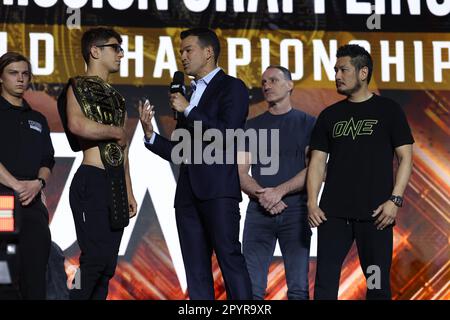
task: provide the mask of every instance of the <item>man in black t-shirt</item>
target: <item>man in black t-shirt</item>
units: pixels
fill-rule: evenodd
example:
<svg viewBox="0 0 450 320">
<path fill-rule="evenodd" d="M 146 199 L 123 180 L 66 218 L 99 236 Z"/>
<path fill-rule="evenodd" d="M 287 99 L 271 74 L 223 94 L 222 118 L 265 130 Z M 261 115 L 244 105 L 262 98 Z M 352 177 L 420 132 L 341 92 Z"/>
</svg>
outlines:
<svg viewBox="0 0 450 320">
<path fill-rule="evenodd" d="M 314 299 L 337 299 L 342 263 L 355 239 L 360 261 L 367 283 L 366 299 L 391 299 L 390 280 L 390 271 L 393 247 L 393 228 L 398 209 L 402 205 L 404 192 L 412 170 L 412 145 L 414 141 L 404 113 L 400 106 L 392 100 L 375 95 L 368 90 L 373 68 L 372 58 L 365 49 L 357 45 L 346 45 L 338 49 L 335 75 L 337 91 L 348 98 L 325 109 L 319 116 L 312 134 L 310 146 L 312 152 L 307 181 L 309 222 L 312 227 L 318 227 L 318 237 L 317 266 Z M 399 164 L 394 185 L 393 168 L 393 159 L 394 153 L 397 157 Z M 320 204 L 317 204 L 318 195 L 326 171 L 325 184 Z"/>
<path fill-rule="evenodd" d="M 31 70 L 31 65 L 27 58 L 17 52 L 8 52 L 0 57 L 0 144 L 2 148 L 0 154 L 0 194 L 15 194 L 15 213 L 16 223 L 14 227 L 18 233 L 18 249 L 19 263 L 18 272 L 20 291 L 20 298 L 28 300 L 46 300 L 46 274 L 51 242 L 48 211 L 41 198 L 41 192 L 49 178 L 55 162 L 49 127 L 46 118 L 39 112 L 32 110 L 24 98 L 24 94 L 30 83 L 32 75 Z M 6 243 L 0 241 L 1 250 L 5 249 Z"/>
<path fill-rule="evenodd" d="M 263 300 L 266 292 L 268 272 L 277 240 L 279 241 L 284 261 L 288 291 L 287 295 L 289 300 L 309 300 L 308 272 L 309 268 L 309 255 L 311 232 L 307 218 L 305 185 L 306 175 L 306 155 L 312 129 L 315 122 L 315 118 L 299 110 L 292 108 L 290 95 L 293 88 L 290 71 L 280 66 L 271 66 L 262 74 L 262 90 L 269 107 L 268 111 L 248 121 L 246 125 L 247 133 L 252 130 L 258 138 L 253 141 L 258 147 L 258 154 L 254 154 L 256 149 L 247 144 L 246 152 L 239 152 L 239 175 L 242 190 L 249 195 L 250 199 L 246 215 L 243 238 L 243 251 L 252 284 L 253 299 Z M 268 164 L 261 153 L 261 148 L 265 143 L 268 149 L 262 151 L 273 160 L 279 159 Z M 278 139 L 274 138 L 273 132 L 279 133 Z M 252 177 L 248 174 L 251 165 Z M 262 133 L 267 132 L 267 137 Z"/>
</svg>

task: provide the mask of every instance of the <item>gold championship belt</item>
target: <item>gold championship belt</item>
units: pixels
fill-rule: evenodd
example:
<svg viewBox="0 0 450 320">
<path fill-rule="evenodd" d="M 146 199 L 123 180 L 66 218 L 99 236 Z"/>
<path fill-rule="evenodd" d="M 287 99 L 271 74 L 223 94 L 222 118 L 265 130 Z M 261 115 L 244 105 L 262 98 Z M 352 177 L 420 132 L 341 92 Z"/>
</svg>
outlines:
<svg viewBox="0 0 450 320">
<path fill-rule="evenodd" d="M 71 85 L 75 96 L 85 116 L 89 119 L 101 124 L 122 127 L 124 126 L 126 112 L 125 99 L 110 85 L 97 76 L 81 76 L 69 79 L 69 85 Z M 124 150 L 114 141 L 100 141 L 98 145 L 102 161 L 106 171 L 108 182 L 110 186 L 110 221 L 112 229 L 120 229 L 126 227 L 129 223 L 129 212 L 127 192 L 124 165 Z"/>
<path fill-rule="evenodd" d="M 123 127 L 125 119 L 125 100 L 114 88 L 97 76 L 89 77 L 78 77 L 71 79 L 71 84 L 75 95 L 86 117 L 101 124 Z M 101 151 L 102 157 L 110 166 L 116 167 L 123 164 L 124 156 L 122 148 L 116 142 L 109 142 Z"/>
</svg>

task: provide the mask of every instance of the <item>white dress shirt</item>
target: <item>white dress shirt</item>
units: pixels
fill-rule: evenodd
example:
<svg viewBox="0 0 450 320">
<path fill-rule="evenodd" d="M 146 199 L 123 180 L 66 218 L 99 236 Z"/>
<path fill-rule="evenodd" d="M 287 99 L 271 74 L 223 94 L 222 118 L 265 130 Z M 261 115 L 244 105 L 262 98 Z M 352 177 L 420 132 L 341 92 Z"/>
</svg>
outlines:
<svg viewBox="0 0 450 320">
<path fill-rule="evenodd" d="M 191 86 L 193 93 L 191 96 L 189 106 L 183 111 L 186 118 L 193 108 L 197 107 L 198 104 L 207 86 L 212 79 L 221 69 L 220 67 L 216 67 L 215 69 L 202 78 L 196 81 L 194 80 L 191 81 Z M 151 137 L 147 140 L 144 135 L 144 142 L 147 144 L 153 144 L 157 135 L 153 132 Z"/>
</svg>

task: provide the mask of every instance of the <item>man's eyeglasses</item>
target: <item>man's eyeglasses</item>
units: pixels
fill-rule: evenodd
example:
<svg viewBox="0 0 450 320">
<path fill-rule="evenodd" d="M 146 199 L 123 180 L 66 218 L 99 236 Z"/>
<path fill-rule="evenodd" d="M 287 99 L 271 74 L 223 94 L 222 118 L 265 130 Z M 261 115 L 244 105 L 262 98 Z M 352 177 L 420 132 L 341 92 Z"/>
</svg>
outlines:
<svg viewBox="0 0 450 320">
<path fill-rule="evenodd" d="M 124 51 L 120 44 L 119 44 L 113 43 L 115 44 L 108 44 L 100 45 L 96 45 L 96 47 L 110 47 L 114 49 L 116 53 L 120 53 L 119 52 L 123 53 Z"/>
</svg>

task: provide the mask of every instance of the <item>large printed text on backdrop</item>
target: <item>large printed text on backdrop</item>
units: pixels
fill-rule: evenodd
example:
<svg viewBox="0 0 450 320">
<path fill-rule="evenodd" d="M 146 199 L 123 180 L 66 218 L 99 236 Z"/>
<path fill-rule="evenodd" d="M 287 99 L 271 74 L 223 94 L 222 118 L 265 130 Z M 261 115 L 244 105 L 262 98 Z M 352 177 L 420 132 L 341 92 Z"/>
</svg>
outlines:
<svg viewBox="0 0 450 320">
<path fill-rule="evenodd" d="M 117 272 L 110 285 L 110 299 L 186 299 L 186 283 L 174 216 L 173 201 L 178 169 L 144 149 L 136 108 L 139 99 L 148 98 L 156 107 L 156 126 L 162 134 L 169 136 L 175 125 L 167 99 L 167 88 L 175 71 L 182 68 L 178 56 L 180 31 L 188 27 L 201 26 L 215 28 L 223 46 L 219 65 L 227 72 L 244 80 L 251 92 L 250 118 L 267 110 L 260 91 L 260 74 L 270 64 L 279 64 L 290 67 L 296 84 L 293 96 L 296 107 L 315 116 L 327 106 L 343 98 L 335 93 L 333 69 L 337 47 L 352 41 L 368 48 L 376 61 L 371 89 L 400 103 L 405 110 L 415 138 L 413 174 L 405 194 L 406 203 L 399 214 L 395 230 L 392 284 L 394 299 L 450 299 L 449 237 L 450 191 L 449 142 L 450 128 L 450 1 L 377 1 L 377 7 L 371 8 L 369 1 L 259 1 L 255 0 L 215 1 L 102 1 L 4 1 L 0 2 L 0 55 L 7 51 L 19 51 L 31 58 L 35 74 L 33 87 L 25 94 L 32 107 L 46 114 L 50 125 L 57 162 L 46 192 L 51 221 L 52 239 L 65 251 L 67 272 L 72 273 L 79 253 L 68 198 L 69 184 L 81 160 L 81 154 L 75 154 L 70 150 L 57 114 L 56 99 L 68 78 L 84 72 L 84 65 L 80 50 L 80 40 L 83 31 L 92 26 L 113 26 L 123 36 L 125 53 L 120 72 L 111 80 L 127 100 L 131 172 L 139 213 L 124 233 Z M 364 299 L 365 281 L 353 246 L 342 269 L 340 299 Z M 267 299 L 286 299 L 286 287 L 282 259 L 276 255 L 270 268 Z M 225 289 L 215 257 L 213 262 L 217 299 L 225 299 Z M 311 292 L 314 284 L 316 240 L 312 239 L 310 277 Z M 242 223 L 245 217 L 246 199 L 241 205 Z M 67 5 L 81 5 L 81 8 L 68 8 Z"/>
</svg>

